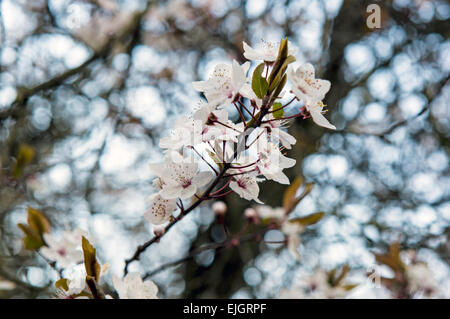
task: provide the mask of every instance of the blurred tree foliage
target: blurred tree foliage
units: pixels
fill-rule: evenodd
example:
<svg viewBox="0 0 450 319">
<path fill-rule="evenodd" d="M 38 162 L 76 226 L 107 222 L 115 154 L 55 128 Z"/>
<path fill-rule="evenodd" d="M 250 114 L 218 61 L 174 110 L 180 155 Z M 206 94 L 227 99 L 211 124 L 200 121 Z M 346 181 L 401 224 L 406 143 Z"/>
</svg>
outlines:
<svg viewBox="0 0 450 319">
<path fill-rule="evenodd" d="M 75 0 L 51 1 L 1 0 L 0 5 L 0 279 L 13 283 L 14 289 L 0 290 L 0 297 L 47 297 L 55 293 L 49 283 L 55 274 L 43 259 L 23 250 L 20 229 L 15 225 L 26 220 L 28 204 L 45 212 L 54 229 L 64 229 L 67 225 L 84 227 L 98 238 L 97 251 L 101 260 L 112 264 L 112 271 L 120 273 L 125 259 L 131 255 L 136 246 L 151 237 L 150 227 L 142 218 L 145 197 L 153 191 L 147 164 L 162 157 L 157 142 L 170 129 L 174 118 L 191 110 L 200 99 L 191 87 L 191 81 L 204 79 L 215 63 L 233 59 L 244 62 L 242 42 L 257 43 L 261 38 L 278 41 L 285 35 L 300 49 L 300 61 L 315 64 L 321 78 L 330 80 L 333 86 L 325 101 L 329 108 L 327 115 L 338 128 L 336 132 L 326 131 L 308 121 L 293 122 L 289 130 L 298 140 L 290 155 L 299 163 L 288 172 L 291 180 L 300 175 L 317 185 L 295 211 L 299 215 L 325 210 L 327 216 L 304 234 L 301 249 L 303 260 L 298 262 L 285 256 L 282 248 L 273 248 L 257 243 L 246 243 L 237 247 L 203 254 L 153 278 L 161 288 L 162 297 L 275 297 L 280 288 L 289 284 L 298 269 L 311 269 L 317 265 L 327 268 L 348 264 L 355 270 L 362 270 L 376 261 L 371 251 L 386 248 L 397 239 L 405 249 L 415 249 L 424 255 L 444 280 L 441 285 L 449 284 L 450 186 L 448 159 L 450 127 L 449 92 L 450 51 L 449 30 L 450 5 L 445 1 L 375 1 L 231 0 L 153 1 Z M 196 216 L 179 224 L 167 238 L 147 252 L 135 269 L 143 273 L 184 255 L 193 247 L 223 238 L 223 230 L 214 222 L 208 207 L 202 207 Z M 239 231 L 244 223 L 243 210 L 252 205 L 233 194 L 227 197 L 226 225 L 230 233 Z M 261 188 L 263 202 L 274 207 L 281 206 L 284 186 L 267 181 Z M 367 6 L 376 2 L 381 8 L 381 29 L 370 29 L 366 26 Z"/>
</svg>

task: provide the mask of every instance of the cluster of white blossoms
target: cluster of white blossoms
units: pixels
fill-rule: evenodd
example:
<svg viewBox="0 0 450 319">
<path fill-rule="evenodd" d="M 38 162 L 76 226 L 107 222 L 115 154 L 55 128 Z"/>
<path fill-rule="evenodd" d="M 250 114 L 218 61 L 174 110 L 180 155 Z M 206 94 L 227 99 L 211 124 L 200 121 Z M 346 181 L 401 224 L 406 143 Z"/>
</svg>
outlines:
<svg viewBox="0 0 450 319">
<path fill-rule="evenodd" d="M 316 124 L 328 128 L 335 129 L 323 115 L 323 99 L 330 88 L 330 81 L 315 79 L 314 67 L 310 64 L 305 64 L 295 70 L 287 66 L 296 59 L 292 56 L 297 50 L 291 47 L 286 39 L 280 43 L 264 42 L 256 49 L 243 42 L 244 55 L 247 59 L 262 62 L 256 67 L 252 77 L 249 76 L 250 62 L 240 64 L 235 60 L 230 64 L 217 64 L 208 80 L 192 82 L 194 89 L 202 93 L 206 99 L 188 116 L 181 116 L 175 123 L 170 134 L 160 140 L 159 146 L 165 150 L 164 163 L 151 164 L 151 173 L 156 176 L 153 184 L 157 192 L 149 196 L 145 218 L 153 224 L 159 225 L 170 221 L 178 206 L 184 212 L 184 201 L 189 201 L 193 206 L 196 202 L 224 196 L 233 191 L 246 200 L 262 203 L 259 197 L 259 183 L 265 180 L 272 180 L 284 184 L 289 184 L 289 180 L 282 170 L 295 166 L 296 161 L 283 155 L 284 149 L 290 149 L 296 143 L 296 139 L 285 131 L 289 120 L 297 117 L 312 118 Z M 283 90 L 288 78 L 292 85 L 292 100 L 284 105 L 279 102 L 287 94 Z M 302 102 L 297 108 L 295 115 L 286 116 L 285 111 L 296 108 L 294 101 Z"/>
<path fill-rule="evenodd" d="M 292 90 L 298 99 L 304 101 L 305 105 L 304 108 L 307 115 L 309 113 L 313 120 L 317 125 L 332 129 L 336 129 L 336 127 L 328 122 L 328 121 L 323 115 L 325 105 L 322 101 L 326 93 L 330 90 L 331 84 L 328 80 L 315 79 L 315 72 L 314 67 L 308 63 L 301 66 L 295 71 L 291 68 L 289 72 L 290 78 L 293 84 Z"/>
</svg>

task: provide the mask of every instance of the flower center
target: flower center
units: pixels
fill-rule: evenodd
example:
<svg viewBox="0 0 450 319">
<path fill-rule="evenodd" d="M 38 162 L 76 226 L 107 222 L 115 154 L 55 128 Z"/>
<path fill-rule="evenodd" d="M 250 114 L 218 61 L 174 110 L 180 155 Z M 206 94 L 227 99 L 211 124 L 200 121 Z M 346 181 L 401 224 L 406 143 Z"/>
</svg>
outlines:
<svg viewBox="0 0 450 319">
<path fill-rule="evenodd" d="M 192 183 L 191 179 L 183 179 L 182 183 L 182 187 L 185 188 L 189 187 Z"/>
<path fill-rule="evenodd" d="M 242 188 L 245 189 L 247 189 L 247 186 L 249 179 L 248 177 L 243 177 L 237 180 L 237 185 Z"/>
<path fill-rule="evenodd" d="M 57 250 L 57 254 L 63 257 L 67 255 L 67 251 L 63 248 L 61 248 Z"/>
</svg>

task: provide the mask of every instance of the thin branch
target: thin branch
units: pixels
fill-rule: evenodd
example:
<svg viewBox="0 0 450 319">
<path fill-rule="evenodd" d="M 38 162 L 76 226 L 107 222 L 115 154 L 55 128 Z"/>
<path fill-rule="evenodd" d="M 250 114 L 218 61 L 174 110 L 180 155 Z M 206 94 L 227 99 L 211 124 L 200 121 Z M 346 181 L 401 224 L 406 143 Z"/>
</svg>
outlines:
<svg viewBox="0 0 450 319">
<path fill-rule="evenodd" d="M 212 250 L 217 251 L 224 248 L 234 247 L 237 245 L 234 243 L 243 243 L 248 242 L 254 240 L 259 240 L 265 232 L 271 228 L 268 227 L 256 233 L 234 236 L 223 242 L 219 243 L 212 243 L 203 245 L 193 250 L 186 256 L 179 259 L 162 265 L 153 270 L 146 273 L 143 277 L 144 280 L 172 267 L 179 265 L 193 258 L 197 255 L 205 251 Z"/>
<path fill-rule="evenodd" d="M 231 177 L 222 187 L 214 192 L 211 193 L 211 195 L 214 195 L 222 191 L 230 184 L 231 180 Z"/>
<path fill-rule="evenodd" d="M 214 172 L 217 177 L 218 173 L 216 169 L 199 153 L 195 148 L 196 147 L 191 146 L 190 148 L 204 161 Z"/>
<path fill-rule="evenodd" d="M 258 120 L 254 117 L 254 111 L 253 113 L 249 111 L 245 105 L 240 101 L 238 99 L 238 102 L 243 109 L 251 116 L 254 121 Z M 237 107 L 236 103 L 235 106 Z M 253 110 L 255 109 L 254 107 Z"/>
<path fill-rule="evenodd" d="M 295 100 L 296 100 L 296 99 L 295 95 L 291 100 L 280 108 L 270 111 L 267 113 L 272 113 L 276 112 L 285 108 L 289 105 Z"/>
<path fill-rule="evenodd" d="M 237 110 L 239 114 L 241 119 L 245 126 L 247 125 L 245 118 L 245 117 L 242 112 L 240 108 L 238 107 L 236 103 L 233 103 Z"/>
<path fill-rule="evenodd" d="M 48 264 L 54 271 L 58 273 L 60 279 L 61 277 L 62 279 L 62 275 L 63 269 L 59 269 L 56 265 L 56 263 L 55 261 L 51 261 L 44 256 L 38 251 L 37 250 L 37 254 L 44 259 L 47 264 L 48 262 Z"/>
</svg>

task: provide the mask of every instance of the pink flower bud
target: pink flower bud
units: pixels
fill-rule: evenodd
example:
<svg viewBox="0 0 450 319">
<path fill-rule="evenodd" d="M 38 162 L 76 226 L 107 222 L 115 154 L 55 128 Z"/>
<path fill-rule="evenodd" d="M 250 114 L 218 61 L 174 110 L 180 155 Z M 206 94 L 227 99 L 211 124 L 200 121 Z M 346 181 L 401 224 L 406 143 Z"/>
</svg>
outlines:
<svg viewBox="0 0 450 319">
<path fill-rule="evenodd" d="M 227 209 L 227 206 L 225 202 L 221 201 L 217 201 L 213 203 L 212 208 L 213 211 L 217 216 L 222 215 L 222 216 L 226 213 Z"/>
<path fill-rule="evenodd" d="M 165 227 L 161 225 L 153 225 L 153 232 L 156 237 L 162 237 L 165 232 Z"/>
<path fill-rule="evenodd" d="M 247 220 L 251 223 L 258 224 L 259 222 L 259 218 L 257 212 L 254 208 L 247 208 L 246 210 L 245 208 L 244 214 Z"/>
</svg>

